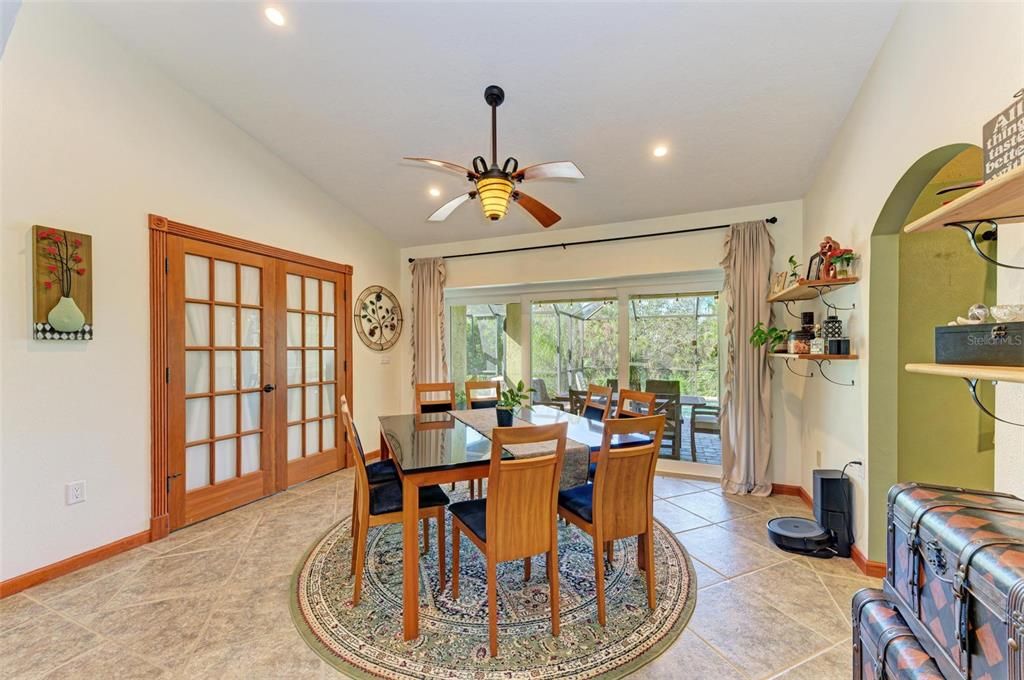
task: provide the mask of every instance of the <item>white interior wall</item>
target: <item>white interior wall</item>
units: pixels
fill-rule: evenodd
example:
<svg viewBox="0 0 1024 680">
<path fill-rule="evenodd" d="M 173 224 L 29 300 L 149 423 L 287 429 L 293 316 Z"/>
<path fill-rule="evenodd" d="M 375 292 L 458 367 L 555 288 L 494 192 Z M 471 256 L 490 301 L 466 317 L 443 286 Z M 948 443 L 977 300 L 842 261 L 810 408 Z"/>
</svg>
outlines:
<svg viewBox="0 0 1024 680">
<path fill-rule="evenodd" d="M 870 270 L 870 236 L 882 206 L 904 172 L 925 153 L 948 144 L 966 142 L 981 146 L 981 125 L 1005 107 L 1024 82 L 1024 3 L 907 3 L 900 13 L 805 201 L 803 253 L 811 253 L 825 233 L 861 254 L 860 273 Z M 851 459 L 867 459 L 868 399 L 868 322 L 870 281 L 865 280 L 834 298 L 841 303 L 856 302 L 857 310 L 848 316 L 853 343 L 862 358 L 855 369 L 856 388 L 842 388 L 818 381 L 807 382 L 804 402 L 803 437 L 803 484 L 808 488 L 819 450 L 822 466 L 839 467 Z M 1024 440 L 1019 429 L 998 426 L 996 449 L 997 487 L 1024 496 Z M 1003 384 L 998 387 L 998 409 L 1008 418 L 1024 419 L 1023 386 Z M 854 478 L 857 544 L 867 546 L 866 474 Z M 999 302 L 1024 302 L 1024 277 L 1001 269 L 998 274 Z M 1007 229 L 1000 232 L 999 257 L 1024 262 L 1024 231 Z M 965 394 L 963 403 L 950 404 L 948 413 L 935 414 L 937 418 L 958 417 L 973 408 Z M 884 555 L 872 555 L 871 559 L 884 561 Z M 885 507 L 870 510 L 885 513 Z"/>
<path fill-rule="evenodd" d="M 600 244 L 449 260 L 447 264 L 447 286 L 460 289 L 528 283 L 581 281 L 718 269 L 723 255 L 724 229 L 691 234 Z M 658 232 L 737 222 L 776 216 L 780 222 L 769 226 L 776 245 L 775 270 L 788 269 L 786 261 L 790 253 L 800 252 L 802 235 L 802 206 L 800 200 L 563 230 L 556 227 L 531 234 L 404 248 L 401 252 L 401 292 L 404 306 L 408 309 L 411 281 L 407 261 L 408 257 L 428 257 Z M 800 479 L 800 434 L 802 379 L 790 374 L 780 365 L 773 386 L 774 410 L 772 476 L 775 483 L 796 484 Z M 400 410 L 410 410 L 413 400 L 411 384 L 411 349 L 408 339 L 401 341 L 401 401 L 394 406 Z M 487 224 L 481 215 L 480 232 L 486 234 Z M 480 210 L 475 203 L 461 209 Z"/>
<path fill-rule="evenodd" d="M 2 401 L 0 474 L 3 478 L 0 575 L 5 579 L 149 528 L 150 500 L 148 245 L 147 213 L 156 213 L 187 223 L 353 265 L 355 294 L 370 284 L 398 286 L 397 247 L 225 119 L 114 42 L 110 36 L 66 4 L 33 3 L 22 7 L 0 66 L 2 88 L 2 235 L 0 245 Z M 95 340 L 78 343 L 48 343 L 31 339 L 31 225 L 61 226 L 94 235 Z M 358 342 L 354 343 L 355 410 L 359 426 L 372 432 L 377 414 L 390 410 L 398 383 L 397 363 L 388 365 Z M 88 501 L 74 506 L 64 505 L 64 483 L 86 479 Z"/>
</svg>

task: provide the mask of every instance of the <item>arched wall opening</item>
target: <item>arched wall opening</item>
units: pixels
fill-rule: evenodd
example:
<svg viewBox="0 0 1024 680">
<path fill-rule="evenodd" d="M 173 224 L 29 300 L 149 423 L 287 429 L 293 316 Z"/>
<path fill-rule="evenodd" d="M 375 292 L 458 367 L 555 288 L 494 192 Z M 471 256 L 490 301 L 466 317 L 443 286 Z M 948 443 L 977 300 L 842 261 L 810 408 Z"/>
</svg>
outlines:
<svg viewBox="0 0 1024 680">
<path fill-rule="evenodd" d="M 902 369 L 907 362 L 933 362 L 934 328 L 966 313 L 971 303 L 995 303 L 995 273 L 968 247 L 960 230 L 943 230 L 921 234 L 903 234 L 902 227 L 959 194 L 937 195 L 938 190 L 982 179 L 982 151 L 972 144 L 953 144 L 936 149 L 921 157 L 901 178 L 885 203 L 872 233 L 870 269 L 869 384 L 869 560 L 885 561 L 886 494 L 892 484 L 906 480 L 992 489 L 994 468 L 993 423 L 971 406 L 962 384 L 908 373 Z M 994 255 L 995 243 L 985 243 L 989 255 Z M 991 389 L 983 398 L 992 399 Z"/>
</svg>

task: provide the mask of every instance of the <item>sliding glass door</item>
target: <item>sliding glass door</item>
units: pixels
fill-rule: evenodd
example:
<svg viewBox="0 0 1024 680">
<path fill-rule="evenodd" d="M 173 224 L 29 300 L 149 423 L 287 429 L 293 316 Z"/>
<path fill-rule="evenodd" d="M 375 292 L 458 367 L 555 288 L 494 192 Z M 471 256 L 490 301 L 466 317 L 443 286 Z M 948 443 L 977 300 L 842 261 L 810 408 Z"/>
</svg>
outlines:
<svg viewBox="0 0 1024 680">
<path fill-rule="evenodd" d="M 524 286 L 522 291 L 495 290 L 492 296 L 480 288 L 449 298 L 449 351 L 451 376 L 458 396 L 464 398 L 464 381 L 498 379 L 513 382 L 523 379 L 536 390 L 532 401 L 572 409 L 572 393 L 583 393 L 590 384 L 655 392 L 657 412 L 666 414 L 667 427 L 661 455 L 690 464 L 721 465 L 720 440 L 717 432 L 722 338 L 719 300 L 720 272 L 703 272 L 677 284 L 664 283 L 557 291 L 549 285 Z"/>
<path fill-rule="evenodd" d="M 488 380 L 503 379 L 506 383 L 523 379 L 521 340 L 521 305 L 517 303 L 483 303 L 479 304 L 450 305 L 448 328 L 450 376 L 456 387 L 457 401 L 465 404 L 465 381 L 470 380 Z"/>
<path fill-rule="evenodd" d="M 568 396 L 569 390 L 585 390 L 588 384 L 608 385 L 617 382 L 619 371 L 618 344 L 618 301 L 613 298 L 534 302 L 531 307 L 531 376 L 539 391 L 541 383 L 551 397 Z"/>
</svg>

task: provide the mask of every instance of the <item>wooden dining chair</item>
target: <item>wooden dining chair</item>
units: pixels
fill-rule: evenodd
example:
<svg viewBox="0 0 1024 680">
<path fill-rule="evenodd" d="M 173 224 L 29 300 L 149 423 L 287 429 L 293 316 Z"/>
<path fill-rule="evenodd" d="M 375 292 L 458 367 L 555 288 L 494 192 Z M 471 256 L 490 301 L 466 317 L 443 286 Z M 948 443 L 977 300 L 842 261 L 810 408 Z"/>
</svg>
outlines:
<svg viewBox="0 0 1024 680">
<path fill-rule="evenodd" d="M 717 405 L 706 405 L 696 405 L 691 408 L 690 429 L 691 458 L 693 462 L 697 462 L 696 433 L 721 434 L 720 411 Z"/>
<path fill-rule="evenodd" d="M 591 420 L 595 420 L 600 421 L 608 418 L 610 410 L 612 398 L 612 388 L 589 384 L 586 397 L 583 403 L 580 415 Z"/>
<path fill-rule="evenodd" d="M 459 595 L 460 538 L 463 533 L 485 556 L 487 564 L 487 582 L 490 648 L 490 656 L 497 656 L 497 565 L 501 562 L 524 559 L 524 578 L 529 581 L 531 556 L 546 552 L 547 576 L 549 581 L 552 635 L 559 636 L 559 593 L 558 570 L 557 501 L 567 435 L 567 422 L 543 426 L 498 428 L 493 429 L 489 475 L 489 492 L 487 498 L 454 503 L 448 507 L 452 517 L 452 596 L 457 599 Z M 554 442 L 552 453 L 523 458 L 502 460 L 501 454 L 506 445 Z"/>
<path fill-rule="evenodd" d="M 665 415 L 605 420 L 602 445 L 598 455 L 597 471 L 593 482 L 558 492 L 559 515 L 592 536 L 594 558 L 598 621 L 602 627 L 606 622 L 604 571 L 604 554 L 612 541 L 637 535 L 638 566 L 645 571 L 648 604 L 651 609 L 655 609 L 655 563 L 653 557 L 653 480 L 665 423 Z M 611 448 L 611 437 L 637 433 L 651 438 L 649 442 L 632 446 Z"/>
<path fill-rule="evenodd" d="M 354 458 L 356 463 L 355 494 L 358 501 L 352 520 L 355 530 L 350 574 L 355 576 L 352 605 L 358 605 L 361 597 L 362 579 L 365 566 L 365 553 L 368 528 L 402 522 L 403 488 L 398 480 L 370 486 L 366 466 L 355 427 L 346 403 L 342 403 L 341 418 L 348 444 L 359 453 Z M 425 521 L 432 517 L 438 522 L 438 567 L 441 592 L 446 588 L 446 577 L 445 508 L 450 501 L 439 485 L 419 487 L 419 518 L 423 520 L 424 542 L 428 542 L 429 528 Z"/>
<path fill-rule="evenodd" d="M 354 443 L 352 448 L 365 467 L 368 485 L 373 486 L 389 482 L 395 482 L 399 479 L 394 461 L 390 459 L 367 463 L 363 446 L 358 433 L 353 426 Z M 346 395 L 341 395 L 339 399 L 339 411 L 351 421 L 351 414 L 348 404 Z M 353 495 L 353 502 L 352 517 L 356 517 L 359 501 L 359 494 L 354 490 Z M 351 536 L 355 536 L 355 523 L 353 522 L 351 528 Z"/>
<path fill-rule="evenodd" d="M 465 385 L 467 404 L 470 409 L 478 409 L 495 408 L 499 402 L 501 382 L 493 380 L 491 381 L 466 381 Z"/>
<path fill-rule="evenodd" d="M 624 418 L 654 415 L 655 405 L 656 395 L 653 393 L 626 389 L 620 392 L 615 414 L 615 418 Z M 639 407 L 646 407 L 642 410 L 638 410 Z"/>
<path fill-rule="evenodd" d="M 446 412 L 456 409 L 456 398 L 454 382 L 441 382 L 439 383 L 416 383 L 415 388 L 415 410 L 416 414 Z M 428 398 L 429 395 L 439 393 L 446 395 L 440 398 Z"/>
<path fill-rule="evenodd" d="M 415 410 L 417 414 L 435 413 L 446 412 L 456 410 L 456 397 L 455 386 L 453 382 L 443 383 L 418 383 L 415 387 Z M 469 485 L 471 497 L 475 497 L 476 485 L 470 480 Z M 439 393 L 448 395 L 441 398 L 428 398 L 429 395 Z M 455 484 L 452 483 L 450 489 L 455 490 Z"/>
</svg>

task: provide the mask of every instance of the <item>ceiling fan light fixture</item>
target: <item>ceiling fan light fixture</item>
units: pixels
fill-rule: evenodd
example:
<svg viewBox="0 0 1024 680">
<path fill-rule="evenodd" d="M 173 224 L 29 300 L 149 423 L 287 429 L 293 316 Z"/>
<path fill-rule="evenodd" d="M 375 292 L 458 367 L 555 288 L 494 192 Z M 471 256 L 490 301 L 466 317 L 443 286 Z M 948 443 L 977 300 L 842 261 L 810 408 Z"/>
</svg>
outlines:
<svg viewBox="0 0 1024 680">
<path fill-rule="evenodd" d="M 482 177 L 475 182 L 484 215 L 490 220 L 495 221 L 502 219 L 507 213 L 514 186 L 511 180 L 504 175 L 492 177 Z"/>
</svg>

